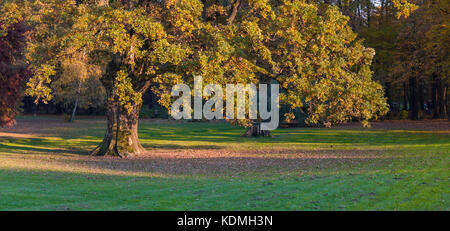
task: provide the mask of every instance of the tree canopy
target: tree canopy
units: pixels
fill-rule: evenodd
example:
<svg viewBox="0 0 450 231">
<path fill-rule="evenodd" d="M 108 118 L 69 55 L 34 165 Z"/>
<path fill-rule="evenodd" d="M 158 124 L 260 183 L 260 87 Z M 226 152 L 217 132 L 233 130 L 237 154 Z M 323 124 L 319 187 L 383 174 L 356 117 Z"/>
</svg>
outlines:
<svg viewBox="0 0 450 231">
<path fill-rule="evenodd" d="M 26 56 L 34 75 L 28 82 L 27 94 L 45 102 L 52 99 L 52 82 L 69 68 L 63 61 L 83 56 L 82 64 L 102 69 L 99 79 L 106 91 L 108 127 L 104 140 L 92 154 L 97 155 L 137 155 L 143 151 L 137 136 L 137 120 L 142 101 L 142 94 L 149 89 L 159 96 L 161 105 L 169 107 L 174 100 L 170 94 L 171 86 L 180 83 L 192 84 L 194 75 L 201 75 L 206 83 L 224 84 L 231 83 L 266 83 L 272 81 L 279 83 L 283 90 L 280 99 L 283 104 L 289 105 L 290 111 L 284 115 L 287 120 L 294 119 L 294 110 L 301 109 L 308 115 L 308 122 L 312 124 L 319 123 L 327 126 L 357 119 L 367 125 L 369 121 L 385 114 L 388 109 L 382 86 L 372 79 L 371 64 L 376 51 L 364 46 L 362 41 L 348 24 L 352 18 L 341 13 L 341 8 L 318 1 L 286 0 L 280 1 L 256 0 L 211 1 L 187 0 L 146 1 L 72 1 L 42 0 L 20 3 L 31 31 Z M 408 14 L 414 7 L 408 3 L 401 13 Z"/>
</svg>

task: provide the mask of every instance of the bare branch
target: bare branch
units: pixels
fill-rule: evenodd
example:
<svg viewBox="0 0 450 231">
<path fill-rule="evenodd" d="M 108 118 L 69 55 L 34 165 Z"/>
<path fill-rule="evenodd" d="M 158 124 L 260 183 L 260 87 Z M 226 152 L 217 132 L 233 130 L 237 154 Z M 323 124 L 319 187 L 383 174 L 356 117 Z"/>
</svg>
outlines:
<svg viewBox="0 0 450 231">
<path fill-rule="evenodd" d="M 227 21 L 229 25 L 230 24 L 234 21 L 234 20 L 237 14 L 241 1 L 242 0 L 236 0 L 233 7 L 232 11 Z"/>
</svg>

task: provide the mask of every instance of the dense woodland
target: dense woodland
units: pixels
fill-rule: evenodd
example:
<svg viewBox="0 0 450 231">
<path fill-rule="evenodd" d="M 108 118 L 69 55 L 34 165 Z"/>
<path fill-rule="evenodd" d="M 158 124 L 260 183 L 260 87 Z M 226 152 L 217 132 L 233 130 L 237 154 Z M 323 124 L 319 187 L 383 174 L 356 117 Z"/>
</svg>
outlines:
<svg viewBox="0 0 450 231">
<path fill-rule="evenodd" d="M 307 124 L 321 124 L 326 126 L 349 121 L 361 121 L 365 126 L 368 121 L 379 119 L 402 119 L 449 118 L 449 22 L 450 2 L 446 0 L 410 1 L 398 0 L 338 0 L 310 1 L 220 0 L 112 1 L 103 0 L 67 1 L 49 0 L 23 2 L 2 0 L 0 27 L 0 124 L 11 126 L 17 113 L 44 113 L 67 114 L 67 120 L 72 121 L 76 114 L 107 115 L 108 126 L 104 141 L 93 153 L 98 155 L 128 153 L 138 153 L 141 148 L 137 136 L 137 121 L 139 117 L 164 118 L 171 103 L 170 86 L 177 83 L 190 83 L 194 74 L 202 74 L 206 82 L 223 83 L 268 83 L 275 80 L 282 88 L 283 119 L 288 121 L 303 118 Z M 256 121 L 236 121 L 241 125 L 252 127 Z M 134 140 L 120 147 L 120 138 Z"/>
</svg>

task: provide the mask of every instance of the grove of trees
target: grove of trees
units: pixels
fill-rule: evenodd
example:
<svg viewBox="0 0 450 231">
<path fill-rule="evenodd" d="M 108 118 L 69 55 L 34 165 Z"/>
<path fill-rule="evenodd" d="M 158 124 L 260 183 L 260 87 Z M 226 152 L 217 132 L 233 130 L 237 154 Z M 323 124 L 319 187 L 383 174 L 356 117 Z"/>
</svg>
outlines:
<svg viewBox="0 0 450 231">
<path fill-rule="evenodd" d="M 433 118 L 445 118 L 449 116 L 448 111 L 449 61 L 448 56 L 449 42 L 450 2 L 445 0 L 430 0 L 428 1 L 414 1 L 419 7 L 408 18 L 397 18 L 395 7 L 388 1 L 381 1 L 381 6 L 372 9 L 371 17 L 366 20 L 366 25 L 359 29 L 362 36 L 366 41 L 367 46 L 374 47 L 377 51 L 372 69 L 375 73 L 375 78 L 383 83 L 388 101 L 393 112 L 397 110 L 409 110 L 409 119 L 423 119 L 426 113 L 431 114 Z"/>
<path fill-rule="evenodd" d="M 193 84 L 194 75 L 201 75 L 205 84 L 212 83 L 224 85 L 235 83 L 279 83 L 282 91 L 279 100 L 288 108 L 283 117 L 288 121 L 294 119 L 296 109 L 307 114 L 306 123 L 328 125 L 356 120 L 368 126 L 368 121 L 384 117 L 390 108 L 391 115 L 401 110 L 408 110 L 410 119 L 420 119 L 431 110 L 434 117 L 441 118 L 448 116 L 448 48 L 449 2 L 444 0 L 426 1 L 382 0 L 378 1 L 362 0 L 281 0 L 277 1 L 261 0 L 83 0 L 71 1 L 49 0 L 23 1 L 3 0 L 1 10 L 7 16 L 1 18 L 0 58 L 2 67 L 0 83 L 7 82 L 11 90 L 0 92 L 12 98 L 0 99 L 0 124 L 10 124 L 17 113 L 18 100 L 26 82 L 25 94 L 41 102 L 59 101 L 73 107 L 73 116 L 78 106 L 95 107 L 105 104 L 107 127 L 103 141 L 91 154 L 121 156 L 138 155 L 144 152 L 138 138 L 137 129 L 143 94 L 150 90 L 158 99 L 159 104 L 169 108 L 174 99 L 170 94 L 172 86 L 180 83 Z M 251 128 L 258 121 L 235 121 Z"/>
</svg>

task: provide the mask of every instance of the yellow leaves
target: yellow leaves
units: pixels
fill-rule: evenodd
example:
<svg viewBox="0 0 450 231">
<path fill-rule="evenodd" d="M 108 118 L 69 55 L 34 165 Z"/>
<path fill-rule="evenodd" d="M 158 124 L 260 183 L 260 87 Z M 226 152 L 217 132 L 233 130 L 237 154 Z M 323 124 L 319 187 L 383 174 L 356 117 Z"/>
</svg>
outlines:
<svg viewBox="0 0 450 231">
<path fill-rule="evenodd" d="M 206 9 L 205 13 L 207 18 L 214 20 L 218 20 L 219 18 L 223 18 L 223 22 L 225 19 L 228 15 L 228 11 L 227 7 L 224 6 L 219 4 L 213 4 Z"/>
<path fill-rule="evenodd" d="M 37 34 L 43 38 L 30 47 L 37 64 L 41 64 L 44 59 L 36 55 L 41 54 L 48 56 L 65 55 L 86 48 L 89 58 L 107 57 L 103 65 L 109 61 L 109 57 L 117 55 L 122 69 L 115 75 L 111 74 L 110 78 L 115 81 L 113 97 L 116 97 L 122 109 L 130 113 L 136 104 L 141 103 L 141 94 L 137 88 L 145 81 L 151 80 L 154 84 L 152 88 L 166 107 L 170 105 L 170 88 L 172 84 L 190 81 L 192 74 L 202 74 L 206 82 L 231 83 L 257 82 L 263 79 L 276 79 L 286 92 L 280 98 L 293 108 L 306 106 L 310 115 L 310 122 L 320 122 L 327 124 L 344 121 L 353 117 L 368 119 L 384 111 L 382 93 L 371 79 L 371 73 L 368 67 L 374 55 L 373 50 L 363 47 L 347 24 L 348 17 L 342 15 L 336 7 L 328 7 L 325 12 L 319 10 L 315 4 L 309 4 L 304 1 L 284 1 L 276 3 L 268 0 L 249 0 L 232 25 L 221 25 L 217 22 L 206 22 L 202 19 L 203 5 L 200 0 L 166 0 L 164 5 L 153 11 L 139 7 L 129 11 L 124 7 L 111 6 L 70 8 L 75 13 L 71 16 L 58 14 L 61 10 L 52 11 L 51 6 L 43 9 L 50 16 L 41 18 L 46 23 L 37 23 L 43 31 Z M 44 87 L 55 73 L 44 69 L 29 82 L 30 94 L 50 96 L 49 88 Z M 226 12 L 224 7 L 217 6 L 208 9 L 218 13 L 219 17 Z M 54 27 L 64 29 L 52 35 Z M 293 114 L 285 114 L 288 120 L 293 118 Z M 52 59 L 50 64 L 55 64 L 60 60 Z M 47 20 L 57 18 L 57 24 Z M 65 34 L 64 39 L 56 35 Z"/>
<path fill-rule="evenodd" d="M 173 73 L 168 72 L 157 76 L 153 79 L 153 83 L 157 83 L 152 86 L 152 92 L 158 96 L 159 96 L 159 100 L 158 101 L 160 104 L 168 109 L 171 107 L 172 101 L 171 94 L 172 86 L 184 83 L 183 77 L 180 75 Z"/>
<path fill-rule="evenodd" d="M 6 30 L 9 26 L 20 22 L 24 20 L 25 12 L 26 11 L 22 8 L 26 7 L 23 5 L 19 5 L 18 3 L 14 2 L 8 2 L 4 3 L 4 1 L 0 7 L 0 36 L 6 36 L 7 31 Z"/>
<path fill-rule="evenodd" d="M 168 12 L 168 16 L 165 20 L 170 23 L 178 30 L 185 33 L 190 34 L 196 29 L 199 29 L 202 23 L 200 18 L 203 11 L 203 5 L 201 1 L 195 0 L 167 0 L 164 4 Z"/>
<path fill-rule="evenodd" d="M 275 12 L 273 10 L 269 0 L 249 0 L 248 3 L 248 4 L 252 9 L 252 11 L 258 12 L 261 17 L 265 19 L 269 17 L 273 20 L 276 16 Z"/>
<path fill-rule="evenodd" d="M 290 121 L 291 123 L 291 120 L 295 119 L 295 114 L 293 112 L 289 112 L 284 114 L 285 120 L 285 121 L 289 123 Z"/>
<path fill-rule="evenodd" d="M 81 54 L 77 56 L 63 61 L 62 64 L 62 71 L 57 79 L 52 81 L 50 86 L 53 91 L 54 101 L 70 108 L 76 100 L 78 103 L 78 107 L 87 109 L 88 108 L 98 108 L 104 106 L 106 92 L 99 79 L 102 74 L 101 66 L 94 65 L 87 63 L 87 59 Z"/>
<path fill-rule="evenodd" d="M 392 2 L 394 6 L 398 11 L 397 14 L 397 18 L 403 17 L 401 16 L 407 17 L 414 11 L 418 8 L 418 6 L 412 3 L 408 2 L 408 0 L 393 0 Z"/>
<path fill-rule="evenodd" d="M 160 22 L 155 22 L 144 15 L 142 15 L 133 20 L 132 24 L 135 31 L 137 33 L 147 38 L 155 40 L 161 39 L 166 37 L 167 36 L 165 31 L 163 27 Z"/>
<path fill-rule="evenodd" d="M 35 100 L 36 104 L 39 100 L 41 100 L 45 103 L 46 103 L 52 99 L 51 90 L 51 89 L 47 86 L 51 81 L 50 77 L 56 74 L 55 67 L 51 65 L 45 64 L 40 67 L 40 68 L 36 70 L 34 75 L 32 76 L 27 84 L 27 88 L 25 92 L 26 95 L 29 96 L 35 97 Z"/>
<path fill-rule="evenodd" d="M 115 79 L 115 83 L 113 92 L 114 94 L 112 97 L 116 97 L 119 104 L 130 115 L 135 105 L 138 105 L 142 103 L 142 95 L 140 92 L 136 92 L 133 87 L 131 80 L 128 76 L 126 69 L 122 68 L 117 74 Z M 112 98 L 108 100 L 116 101 Z"/>
<path fill-rule="evenodd" d="M 153 51 L 150 52 L 149 61 L 153 62 L 154 63 L 159 63 L 163 64 L 168 63 L 178 64 L 181 63 L 186 56 L 192 53 L 192 51 L 187 47 L 183 47 L 182 45 L 178 44 L 170 44 L 166 39 L 162 39 L 152 44 Z"/>
</svg>

